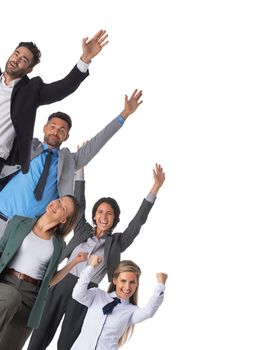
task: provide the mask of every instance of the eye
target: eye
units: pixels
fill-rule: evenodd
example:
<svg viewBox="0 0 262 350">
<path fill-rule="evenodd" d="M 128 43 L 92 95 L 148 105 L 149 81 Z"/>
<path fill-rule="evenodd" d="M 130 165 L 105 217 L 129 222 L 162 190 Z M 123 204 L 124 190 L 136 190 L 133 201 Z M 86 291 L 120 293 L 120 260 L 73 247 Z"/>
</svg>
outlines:
<svg viewBox="0 0 262 350">
<path fill-rule="evenodd" d="M 66 133 L 65 129 L 59 129 L 59 133 L 63 136 L 67 134 Z"/>
</svg>

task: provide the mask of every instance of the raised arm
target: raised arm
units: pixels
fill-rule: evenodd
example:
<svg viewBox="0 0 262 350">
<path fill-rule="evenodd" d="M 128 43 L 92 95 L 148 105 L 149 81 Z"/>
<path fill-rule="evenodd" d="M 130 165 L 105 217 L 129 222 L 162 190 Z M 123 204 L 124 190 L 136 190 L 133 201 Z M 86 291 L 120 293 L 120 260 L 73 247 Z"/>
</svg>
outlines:
<svg viewBox="0 0 262 350">
<path fill-rule="evenodd" d="M 95 255 L 91 255 L 89 258 L 89 264 L 80 274 L 78 281 L 73 290 L 72 297 L 80 303 L 87 306 L 90 306 L 96 294 L 96 289 L 98 288 L 94 288 L 88 289 L 88 285 L 91 280 L 94 268 L 102 262 L 102 257 Z"/>
<path fill-rule="evenodd" d="M 149 213 L 154 203 L 157 194 L 159 190 L 163 184 L 165 180 L 165 174 L 162 167 L 157 163 L 153 172 L 153 176 L 154 182 L 149 194 L 143 202 L 135 216 L 129 224 L 126 230 L 122 233 L 121 238 L 121 251 L 124 251 L 133 241 L 139 233 L 142 225 L 146 222 Z"/>
<path fill-rule="evenodd" d="M 66 265 L 60 270 L 56 272 L 50 281 L 49 285 L 52 286 L 56 284 L 62 280 L 71 270 L 74 266 L 81 262 L 86 261 L 87 259 L 88 254 L 84 252 L 81 252 L 77 254 L 77 256 L 73 259 Z"/>
<path fill-rule="evenodd" d="M 91 59 L 98 55 L 104 46 L 108 43 L 106 31 L 100 30 L 92 39 L 84 38 L 82 42 L 82 46 L 83 52 L 81 58 L 75 67 L 62 79 L 55 81 L 51 83 L 47 84 L 40 80 L 40 89 L 36 97 L 36 105 L 42 105 L 49 104 L 63 99 L 74 92 L 78 88 L 81 83 L 89 74 L 88 66 L 85 64 L 90 63 Z M 38 80 L 33 80 L 34 84 L 38 84 Z M 37 92 L 38 85 L 36 85 L 36 90 Z"/>
<path fill-rule="evenodd" d="M 162 303 L 164 298 L 164 293 L 166 280 L 168 275 L 165 273 L 157 273 L 157 279 L 158 283 L 156 288 L 153 294 L 144 308 L 137 308 L 134 312 L 131 319 L 131 324 L 135 324 L 136 323 L 141 322 L 149 318 L 153 317 L 156 312 Z"/>
<path fill-rule="evenodd" d="M 76 169 L 86 166 L 89 162 L 101 149 L 115 134 L 121 127 L 126 119 L 133 113 L 135 112 L 138 107 L 142 102 L 140 99 L 142 95 L 142 91 L 135 90 L 129 99 L 125 96 L 125 106 L 123 110 L 120 115 L 112 120 L 109 124 L 82 146 L 79 149 L 75 154 L 75 161 Z"/>
<path fill-rule="evenodd" d="M 81 168 L 75 172 L 74 197 L 75 196 L 80 206 L 80 211 L 78 220 L 76 225 L 74 229 L 74 234 L 75 234 L 80 230 L 82 226 L 86 224 L 85 212 L 86 208 L 85 187 L 85 181 L 84 168 Z"/>
</svg>

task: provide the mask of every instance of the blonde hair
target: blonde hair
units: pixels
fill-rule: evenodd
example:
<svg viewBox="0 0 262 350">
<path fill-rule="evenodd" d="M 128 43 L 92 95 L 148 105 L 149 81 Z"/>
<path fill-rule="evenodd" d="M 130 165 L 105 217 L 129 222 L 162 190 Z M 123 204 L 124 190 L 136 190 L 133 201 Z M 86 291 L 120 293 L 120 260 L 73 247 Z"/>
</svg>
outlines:
<svg viewBox="0 0 262 350">
<path fill-rule="evenodd" d="M 139 278 L 141 274 L 141 270 L 138 265 L 136 265 L 133 261 L 129 260 L 124 260 L 120 262 L 118 266 L 115 270 L 113 274 L 113 279 L 118 278 L 119 274 L 125 272 L 132 272 L 136 274 L 137 278 L 137 287 L 134 293 L 130 298 L 130 303 L 134 305 L 137 305 L 138 300 L 138 296 Z M 132 336 L 134 329 L 134 325 L 128 327 L 120 338 L 117 345 L 121 346 Z M 112 292 L 116 290 L 116 287 L 112 280 L 108 288 L 108 293 Z"/>
</svg>

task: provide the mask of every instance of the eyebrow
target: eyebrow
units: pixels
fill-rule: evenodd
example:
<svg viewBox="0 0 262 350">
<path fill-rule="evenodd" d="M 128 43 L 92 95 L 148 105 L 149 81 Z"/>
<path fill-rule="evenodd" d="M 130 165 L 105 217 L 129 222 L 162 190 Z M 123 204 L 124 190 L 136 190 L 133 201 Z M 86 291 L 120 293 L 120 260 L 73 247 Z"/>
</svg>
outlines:
<svg viewBox="0 0 262 350">
<path fill-rule="evenodd" d="M 26 56 L 22 55 L 22 58 L 26 60 L 28 64 L 30 61 Z M 21 54 L 19 50 L 17 50 L 19 49 L 15 50 L 15 52 Z"/>
<path fill-rule="evenodd" d="M 62 206 L 65 210 L 65 212 L 67 212 L 67 208 L 64 203 L 62 198 L 60 198 L 60 203 L 61 201 Z"/>
<path fill-rule="evenodd" d="M 59 128 L 60 129 L 64 129 L 66 132 L 66 127 L 64 126 L 59 126 L 54 122 L 50 122 L 51 127 L 52 126 L 55 126 Z"/>
<path fill-rule="evenodd" d="M 135 278 L 134 280 L 129 280 L 129 281 L 126 279 L 123 278 L 119 281 L 124 282 L 128 281 L 130 283 L 136 283 L 136 282 Z"/>
</svg>

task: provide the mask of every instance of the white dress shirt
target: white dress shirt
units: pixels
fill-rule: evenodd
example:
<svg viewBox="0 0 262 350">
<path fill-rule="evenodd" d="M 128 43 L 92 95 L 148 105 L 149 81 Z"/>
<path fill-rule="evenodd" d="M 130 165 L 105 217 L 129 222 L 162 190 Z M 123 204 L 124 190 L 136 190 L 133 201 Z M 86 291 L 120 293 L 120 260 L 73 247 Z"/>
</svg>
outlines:
<svg viewBox="0 0 262 350">
<path fill-rule="evenodd" d="M 73 298 L 82 304 L 88 306 L 88 311 L 85 317 L 81 332 L 70 350 L 115 350 L 119 349 L 118 341 L 128 326 L 135 324 L 153 316 L 163 301 L 165 285 L 159 283 L 156 288 L 153 294 L 144 308 L 140 308 L 137 306 L 132 304 L 127 300 L 121 299 L 121 303 L 116 305 L 111 315 L 104 315 L 102 309 L 103 306 L 112 301 L 112 298 L 116 296 L 115 292 L 108 293 L 98 288 L 87 289 L 87 286 L 91 279 L 94 268 L 89 266 L 81 272 L 80 277 L 73 291 Z"/>
</svg>

